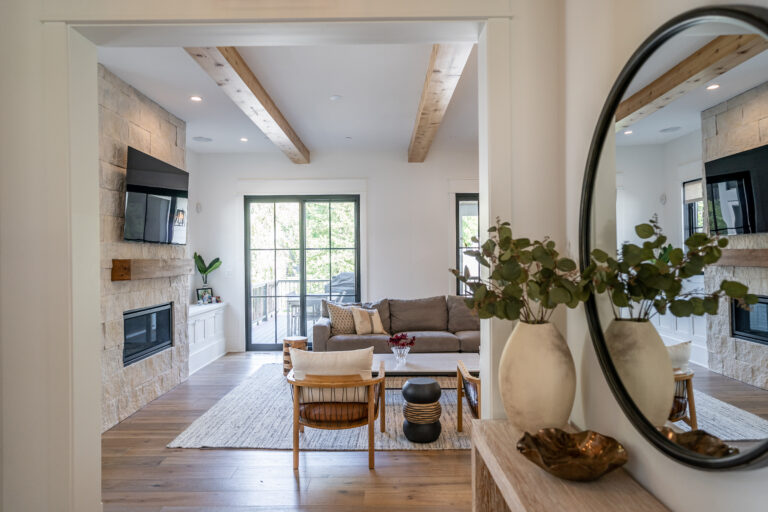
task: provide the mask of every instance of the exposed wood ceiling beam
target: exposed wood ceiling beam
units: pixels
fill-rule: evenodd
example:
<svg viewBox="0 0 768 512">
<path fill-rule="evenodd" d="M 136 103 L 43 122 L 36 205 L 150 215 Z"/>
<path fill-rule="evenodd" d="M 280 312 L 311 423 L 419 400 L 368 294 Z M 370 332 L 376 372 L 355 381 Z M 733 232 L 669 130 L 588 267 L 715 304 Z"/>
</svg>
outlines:
<svg viewBox="0 0 768 512">
<path fill-rule="evenodd" d="M 719 36 L 692 54 L 645 87 L 620 103 L 616 113 L 616 131 L 622 130 L 662 108 L 684 95 L 760 53 L 768 48 L 768 41 L 760 35 L 748 34 L 746 35 L 727 35 Z"/>
<path fill-rule="evenodd" d="M 433 45 L 428 67 L 408 152 L 408 162 L 423 162 L 425 159 L 446 111 L 474 44 L 462 44 L 437 44 Z"/>
<path fill-rule="evenodd" d="M 216 83 L 224 92 L 291 161 L 298 164 L 305 164 L 310 162 L 310 153 L 248 66 L 235 47 L 187 47 L 185 49 Z"/>
</svg>

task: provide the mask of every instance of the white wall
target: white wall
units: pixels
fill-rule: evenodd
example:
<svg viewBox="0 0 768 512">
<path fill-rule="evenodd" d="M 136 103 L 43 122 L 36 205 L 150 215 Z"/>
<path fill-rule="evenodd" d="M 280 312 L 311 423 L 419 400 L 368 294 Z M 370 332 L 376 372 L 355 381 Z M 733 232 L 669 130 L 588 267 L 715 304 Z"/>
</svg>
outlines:
<svg viewBox="0 0 768 512">
<path fill-rule="evenodd" d="M 568 239 L 573 245 L 578 245 L 578 220 L 582 177 L 592 133 L 604 100 L 619 71 L 631 54 L 653 30 L 668 19 L 688 9 L 708 4 L 698 0 L 652 0 L 641 2 L 630 0 L 583 0 L 565 3 L 566 51 L 565 106 L 566 134 L 566 218 Z M 576 359 L 580 387 L 572 418 L 577 424 L 598 430 L 621 440 L 630 455 L 627 468 L 643 485 L 674 511 L 724 512 L 734 510 L 756 512 L 764 510 L 768 492 L 765 485 L 768 469 L 731 472 L 705 472 L 683 466 L 664 456 L 645 441 L 624 416 L 609 390 L 596 359 L 583 311 L 569 311 L 567 338 Z M 764 6 L 766 2 L 750 2 Z M 602 219 L 607 223 L 615 219 Z"/>
<path fill-rule="evenodd" d="M 266 195 L 359 194 L 361 198 L 361 292 L 363 300 L 375 300 L 386 297 L 413 298 L 455 293 L 455 280 L 447 270 L 455 266 L 455 192 L 478 192 L 478 157 L 476 151 L 455 152 L 436 142 L 425 162 L 420 164 L 407 163 L 405 153 L 326 153 L 314 151 L 309 165 L 294 165 L 282 153 L 236 154 L 190 154 L 190 230 L 191 250 L 200 253 L 207 260 L 220 256 L 223 266 L 209 276 L 209 282 L 217 295 L 230 304 L 226 333 L 230 352 L 245 350 L 244 195 Z M 195 277 L 196 286 L 201 283 L 199 275 Z M 201 212 L 195 211 L 199 202 Z"/>
</svg>

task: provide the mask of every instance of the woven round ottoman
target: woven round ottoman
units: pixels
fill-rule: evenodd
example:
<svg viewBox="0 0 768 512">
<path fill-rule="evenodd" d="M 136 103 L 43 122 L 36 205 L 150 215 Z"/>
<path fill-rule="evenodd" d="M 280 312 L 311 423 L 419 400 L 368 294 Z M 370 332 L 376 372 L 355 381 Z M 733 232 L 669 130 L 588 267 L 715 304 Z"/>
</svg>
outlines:
<svg viewBox="0 0 768 512">
<path fill-rule="evenodd" d="M 441 393 L 440 385 L 433 379 L 423 377 L 411 378 L 403 385 L 402 392 L 404 400 L 403 412 L 405 419 L 403 423 L 403 432 L 409 441 L 419 443 L 428 443 L 433 442 L 439 438 L 441 431 L 440 417 L 442 412 L 439 400 Z"/>
</svg>

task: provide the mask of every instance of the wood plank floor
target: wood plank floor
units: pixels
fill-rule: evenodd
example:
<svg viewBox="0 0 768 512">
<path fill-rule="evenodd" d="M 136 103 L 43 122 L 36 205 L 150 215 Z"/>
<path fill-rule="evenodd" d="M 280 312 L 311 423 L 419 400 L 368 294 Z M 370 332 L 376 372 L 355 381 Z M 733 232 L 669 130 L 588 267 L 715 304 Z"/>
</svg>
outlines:
<svg viewBox="0 0 768 512">
<path fill-rule="evenodd" d="M 102 492 L 105 512 L 224 512 L 306 510 L 316 512 L 400 511 L 423 512 L 468 511 L 471 507 L 470 451 L 396 452 L 376 452 L 376 470 L 367 469 L 367 452 L 302 452 L 299 472 L 292 471 L 291 451 L 166 449 L 165 445 L 233 388 L 265 363 L 281 362 L 282 353 L 246 353 L 227 355 L 191 376 L 188 380 L 111 429 L 102 435 Z"/>
<path fill-rule="evenodd" d="M 695 373 L 693 379 L 694 390 L 699 390 L 713 397 L 768 420 L 768 391 L 725 376 L 698 365 L 690 363 L 690 367 Z"/>
</svg>

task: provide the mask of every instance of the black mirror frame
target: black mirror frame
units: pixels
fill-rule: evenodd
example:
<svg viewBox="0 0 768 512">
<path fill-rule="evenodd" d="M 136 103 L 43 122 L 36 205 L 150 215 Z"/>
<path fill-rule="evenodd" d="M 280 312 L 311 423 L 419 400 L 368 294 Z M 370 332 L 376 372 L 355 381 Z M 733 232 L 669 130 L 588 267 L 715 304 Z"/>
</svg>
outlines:
<svg viewBox="0 0 768 512">
<path fill-rule="evenodd" d="M 591 141 L 582 188 L 579 231 L 580 263 L 582 270 L 589 265 L 591 248 L 591 226 L 592 202 L 598 167 L 606 136 L 614 124 L 615 111 L 632 80 L 643 65 L 657 49 L 675 35 L 690 27 L 717 19 L 728 19 L 738 21 L 751 26 L 768 39 L 768 9 L 754 6 L 735 5 L 706 7 L 688 11 L 668 21 L 647 38 L 633 54 L 623 68 L 611 89 L 603 107 Z M 658 431 L 643 415 L 628 394 L 609 355 L 599 318 L 594 295 L 585 304 L 588 326 L 600 365 L 613 394 L 628 419 L 647 441 L 672 459 L 695 468 L 709 470 L 724 470 L 768 465 L 768 440 L 764 441 L 753 449 L 735 456 L 721 459 L 706 457 L 684 449 L 661 435 Z"/>
</svg>

